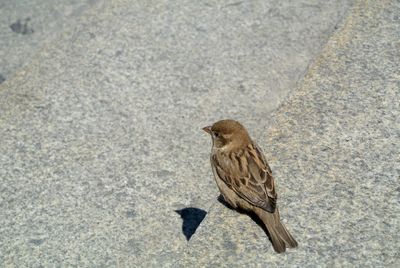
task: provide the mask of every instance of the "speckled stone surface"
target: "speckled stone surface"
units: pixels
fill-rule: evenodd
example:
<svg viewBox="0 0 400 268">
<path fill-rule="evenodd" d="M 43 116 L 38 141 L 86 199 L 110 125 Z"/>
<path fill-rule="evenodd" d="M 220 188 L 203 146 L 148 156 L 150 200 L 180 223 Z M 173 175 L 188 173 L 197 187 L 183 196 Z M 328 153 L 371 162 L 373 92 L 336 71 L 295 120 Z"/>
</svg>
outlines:
<svg viewBox="0 0 400 268">
<path fill-rule="evenodd" d="M 247 215 L 240 215 L 216 202 L 190 241 L 187 255 L 180 264 L 187 267 L 400 267 L 400 261 L 400 173 L 400 16 L 400 1 L 358 1 L 340 29 L 334 34 L 321 54 L 312 65 L 301 86 L 273 114 L 274 122 L 259 142 L 265 152 L 277 180 L 281 216 L 299 243 L 299 248 L 289 250 L 284 254 L 276 254 L 262 230 Z"/>
<path fill-rule="evenodd" d="M 58 32 L 62 32 L 68 25 L 73 24 L 77 17 L 78 17 L 88 9 L 92 8 L 96 4 L 100 5 L 102 0 L 4 0 L 0 0 L 0 84 L 5 80 L 11 78 L 15 72 L 24 65 L 28 63 L 40 49 L 43 46 L 52 39 L 56 37 Z"/>
<path fill-rule="evenodd" d="M 0 263 L 20 267 L 85 266 L 93 267 L 134 266 L 153 267 L 177 265 L 187 247 L 182 215 L 175 212 L 191 207 L 196 211 L 207 211 L 218 195 L 212 178 L 208 159 L 210 141 L 200 128 L 220 118 L 232 117 L 245 122 L 257 138 L 264 137 L 270 114 L 297 83 L 348 10 L 349 1 L 316 1 L 310 5 L 308 1 L 255 1 L 247 2 L 195 1 L 132 1 L 114 0 L 95 10 L 90 10 L 80 17 L 12 78 L 0 84 Z M 213 255 L 212 248 L 205 248 L 201 256 Z"/>
</svg>

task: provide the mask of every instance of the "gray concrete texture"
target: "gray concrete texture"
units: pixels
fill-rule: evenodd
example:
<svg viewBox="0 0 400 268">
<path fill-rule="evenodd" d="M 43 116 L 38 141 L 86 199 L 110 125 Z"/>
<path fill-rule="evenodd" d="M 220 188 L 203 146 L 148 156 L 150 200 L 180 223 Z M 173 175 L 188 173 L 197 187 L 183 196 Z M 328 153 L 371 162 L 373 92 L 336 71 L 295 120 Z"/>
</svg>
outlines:
<svg viewBox="0 0 400 268">
<path fill-rule="evenodd" d="M 205 220 L 190 241 L 186 259 L 182 259 L 181 266 L 214 267 L 400 267 L 400 184 L 400 27 L 400 3 L 392 1 L 358 1 L 340 29 L 332 37 L 319 57 L 314 61 L 301 85 L 273 114 L 275 124 L 271 125 L 261 141 L 277 180 L 280 210 L 283 220 L 299 242 L 299 247 L 280 255 L 275 253 L 264 233 L 249 217 L 230 210 L 217 202 L 212 206 Z"/>
<path fill-rule="evenodd" d="M 54 38 L 66 27 L 87 10 L 91 8 L 96 4 L 102 2 L 100 0 L 19 0 L 0 0 L 0 84 L 5 80 L 11 78 L 16 71 L 29 62 L 39 50 Z"/>
<path fill-rule="evenodd" d="M 168 266 L 221 263 L 222 258 L 215 257 L 220 233 L 217 228 L 228 228 L 212 222 L 218 213 L 232 213 L 223 207 L 217 212 L 217 191 L 212 178 L 208 158 L 210 142 L 200 131 L 201 127 L 218 119 L 230 117 L 243 121 L 266 151 L 276 173 L 282 198 L 282 214 L 295 235 L 305 234 L 304 228 L 316 228 L 314 234 L 332 234 L 334 228 L 328 229 L 315 214 L 308 226 L 303 220 L 311 213 L 323 210 L 311 199 L 299 204 L 297 197 L 304 197 L 311 192 L 300 191 L 296 181 L 303 186 L 315 186 L 326 162 L 313 162 L 319 155 L 305 153 L 319 148 L 319 143 L 312 144 L 311 139 L 320 137 L 320 125 L 312 125 L 304 140 L 309 145 L 300 151 L 300 122 L 325 123 L 312 116 L 318 106 L 321 112 L 330 107 L 316 97 L 308 102 L 303 87 L 328 87 L 333 77 L 351 76 L 340 62 L 360 71 L 354 75 L 362 75 L 365 67 L 340 60 L 348 58 L 328 58 L 325 65 L 314 62 L 315 70 L 315 82 L 302 84 L 299 91 L 271 117 L 272 113 L 303 77 L 309 64 L 315 59 L 351 5 L 351 1 L 256 1 L 249 2 L 193 1 L 175 2 L 114 0 L 101 5 L 96 5 L 69 24 L 24 67 L 0 85 L 0 179 L 0 262 L 7 266 Z M 229 255 L 227 265 L 241 264 L 236 257 L 241 256 L 252 266 L 254 256 L 261 256 L 261 265 L 279 263 L 281 257 L 306 261 L 310 255 L 316 257 L 336 254 L 334 247 L 318 253 L 317 248 L 305 247 L 299 250 L 297 255 L 273 255 L 269 243 L 264 236 L 244 242 L 250 231 L 259 232 L 249 221 L 244 227 L 242 240 L 229 240 L 220 256 Z M 211 212 L 188 245 L 182 230 L 182 218 L 175 210 L 193 207 L 208 211 L 211 205 Z M 375 165 L 385 174 L 388 184 L 377 186 L 381 194 L 393 180 L 393 169 L 383 170 L 393 163 L 382 158 Z M 338 174 L 345 176 L 353 175 L 358 165 L 345 166 L 338 151 L 331 160 L 343 165 Z M 362 17 L 370 28 L 377 27 L 374 7 L 358 5 L 358 10 L 373 10 Z M 289 127 L 276 128 L 266 140 L 265 130 L 276 122 L 282 122 L 283 118 L 295 125 L 292 136 Z M 344 97 L 349 97 L 349 108 L 365 109 L 357 94 L 347 96 L 344 90 Z M 359 26 L 340 40 L 346 45 L 361 29 L 366 36 L 368 30 Z M 301 155 L 302 166 L 291 166 L 291 153 Z M 384 21 L 384 33 L 390 32 L 396 22 L 393 14 L 393 22 Z M 329 191 L 321 192 L 326 198 L 335 185 L 332 181 L 324 183 Z M 306 118 L 292 122 L 295 112 L 303 113 Z M 326 121 L 327 134 L 339 136 Z M 280 144 L 272 142 L 279 131 L 283 133 Z M 382 259 L 394 258 L 392 247 Z M 247 256 L 241 243 L 247 243 L 250 249 Z M 396 204 L 387 193 L 390 208 Z M 245 217 L 232 214 L 234 220 L 239 220 Z M 295 180 L 294 172 L 304 172 Z M 328 61 L 335 61 L 331 70 Z M 228 238 L 236 233 L 225 232 Z M 294 105 L 293 110 L 281 108 Z M 389 221 L 389 228 L 397 223 Z M 385 64 L 377 59 L 374 64 Z M 310 241 L 319 241 L 316 235 Z"/>
</svg>

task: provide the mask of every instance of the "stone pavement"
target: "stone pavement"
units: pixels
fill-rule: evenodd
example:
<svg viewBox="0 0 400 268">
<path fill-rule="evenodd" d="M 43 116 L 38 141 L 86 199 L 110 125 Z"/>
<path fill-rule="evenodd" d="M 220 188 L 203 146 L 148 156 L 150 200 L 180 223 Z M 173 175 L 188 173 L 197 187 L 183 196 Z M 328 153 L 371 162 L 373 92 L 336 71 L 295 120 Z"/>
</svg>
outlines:
<svg viewBox="0 0 400 268">
<path fill-rule="evenodd" d="M 275 253 L 263 231 L 247 215 L 239 215 L 216 201 L 190 242 L 186 257 L 180 261 L 181 266 L 204 267 L 400 267 L 400 221 L 400 68 L 400 3 L 392 1 L 358 1 L 341 27 L 331 38 L 321 54 L 313 63 L 299 88 L 273 113 L 274 122 L 265 133 L 261 141 L 276 177 L 280 199 L 279 203 L 283 220 L 299 242 L 299 247 L 280 255 Z"/>
<path fill-rule="evenodd" d="M 50 42 L 69 25 L 73 23 L 80 15 L 97 4 L 101 4 L 100 0 L 35 0 L 2 0 L 0 3 L 0 84 L 5 80 L 11 78 L 15 72 L 30 61 L 39 50 L 48 42 Z"/>
<path fill-rule="evenodd" d="M 230 266 L 242 264 L 256 265 L 282 264 L 282 258 L 291 260 L 287 264 L 310 260 L 330 261 L 341 250 L 376 254 L 380 246 L 387 251 L 378 256 L 375 263 L 393 263 L 396 246 L 381 246 L 381 239 L 396 241 L 397 216 L 387 221 L 377 221 L 376 230 L 391 229 L 369 241 L 357 251 L 352 243 L 342 249 L 335 249 L 343 235 L 324 244 L 324 239 L 338 229 L 327 227 L 326 222 L 332 225 L 331 213 L 340 217 L 349 206 L 347 193 L 339 181 L 344 180 L 349 186 L 365 174 L 368 184 L 352 188 L 357 214 L 350 214 L 336 225 L 351 229 L 355 222 L 354 217 L 392 215 L 398 207 L 398 199 L 393 199 L 394 191 L 388 191 L 396 179 L 396 127 L 389 109 L 377 108 L 396 105 L 393 98 L 398 97 L 398 76 L 389 77 L 396 55 L 397 18 L 387 2 L 357 4 L 347 18 L 351 1 L 261 1 L 244 2 L 196 1 L 175 2 L 114 0 L 94 5 L 63 28 L 54 39 L 45 43 L 27 64 L 0 85 L 0 237 L 0 262 L 6 266 L 134 266 L 151 267 L 225 264 Z M 269 243 L 253 223 L 216 203 L 217 191 L 212 178 L 208 158 L 210 142 L 200 128 L 216 120 L 229 117 L 243 121 L 265 150 L 277 177 L 283 217 L 303 246 L 284 255 L 273 255 Z M 182 220 L 190 211 L 203 218 L 203 211 L 209 212 L 188 244 L 188 228 L 182 232 Z M 361 212 L 359 200 L 373 187 L 379 194 L 369 195 L 366 204 L 376 209 L 382 197 L 388 200 L 382 211 Z M 348 251 L 343 253 L 337 264 L 358 261 Z M 347 121 L 337 108 L 343 108 L 359 121 Z M 325 213 L 326 201 L 342 201 L 338 207 L 331 206 L 330 214 Z M 363 159 L 376 161 L 374 170 L 365 171 Z M 368 146 L 385 151 L 361 155 Z M 386 142 L 394 144 L 387 151 L 380 135 L 385 132 Z M 344 102 L 326 102 L 338 94 Z M 336 26 L 347 17 L 340 31 L 334 34 Z M 376 123 L 376 111 L 387 111 Z M 323 172 L 332 180 L 320 182 Z M 293 94 L 278 110 L 274 111 L 285 98 Z M 386 180 L 384 184 L 372 185 L 374 180 Z M 375 124 L 368 131 L 363 128 L 366 123 Z M 239 237 L 230 224 L 242 230 Z M 349 166 L 349 156 L 359 161 Z M 360 144 L 359 137 L 372 142 Z M 331 192 L 336 189 L 339 195 L 332 197 Z M 218 214 L 228 215 L 216 221 Z M 366 94 L 368 103 L 360 101 Z M 308 192 L 298 190 L 308 186 Z M 336 163 L 328 170 L 330 161 Z M 333 37 L 319 55 L 333 33 Z M 375 48 L 383 49 L 381 54 Z"/>
</svg>

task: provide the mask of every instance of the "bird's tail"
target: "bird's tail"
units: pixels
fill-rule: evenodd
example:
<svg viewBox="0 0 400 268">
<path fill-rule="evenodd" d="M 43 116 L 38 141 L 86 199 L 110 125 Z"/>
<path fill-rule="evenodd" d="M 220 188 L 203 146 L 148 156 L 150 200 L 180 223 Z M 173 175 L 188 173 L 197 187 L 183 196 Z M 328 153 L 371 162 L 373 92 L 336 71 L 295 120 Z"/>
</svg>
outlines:
<svg viewBox="0 0 400 268">
<path fill-rule="evenodd" d="M 297 247 L 298 244 L 286 228 L 280 221 L 279 212 L 277 209 L 274 213 L 270 213 L 260 208 L 256 208 L 255 212 L 262 221 L 269 232 L 273 247 L 276 252 L 281 253 L 285 251 L 287 246 L 290 248 Z"/>
</svg>

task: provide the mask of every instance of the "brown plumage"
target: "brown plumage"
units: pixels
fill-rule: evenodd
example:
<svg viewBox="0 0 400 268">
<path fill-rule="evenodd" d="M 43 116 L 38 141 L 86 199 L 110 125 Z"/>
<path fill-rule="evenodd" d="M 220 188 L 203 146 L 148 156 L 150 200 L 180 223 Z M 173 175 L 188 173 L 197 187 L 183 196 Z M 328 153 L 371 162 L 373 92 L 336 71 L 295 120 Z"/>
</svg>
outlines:
<svg viewBox="0 0 400 268">
<path fill-rule="evenodd" d="M 261 220 L 270 234 L 273 246 L 275 251 L 280 253 L 285 251 L 287 247 L 296 247 L 297 243 L 285 227 L 281 222 L 277 205 L 277 196 L 271 169 L 268 165 L 263 154 L 256 144 L 250 138 L 247 131 L 239 122 L 232 120 L 221 120 L 210 126 L 202 128 L 212 136 L 213 145 L 211 153 L 211 163 L 215 179 L 218 187 L 226 202 L 234 208 L 239 208 L 250 212 L 254 212 Z"/>
</svg>

